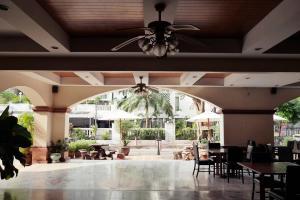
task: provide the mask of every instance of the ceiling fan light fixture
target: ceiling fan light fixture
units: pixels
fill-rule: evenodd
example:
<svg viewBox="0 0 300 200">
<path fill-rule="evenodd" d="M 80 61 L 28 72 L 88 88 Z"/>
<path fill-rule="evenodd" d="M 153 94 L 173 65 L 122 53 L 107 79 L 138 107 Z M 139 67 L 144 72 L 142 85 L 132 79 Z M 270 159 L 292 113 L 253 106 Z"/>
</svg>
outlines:
<svg viewBox="0 0 300 200">
<path fill-rule="evenodd" d="M 153 54 L 158 57 L 162 57 L 166 54 L 167 50 L 167 49 L 166 45 L 162 44 L 156 44 L 153 48 Z"/>
</svg>

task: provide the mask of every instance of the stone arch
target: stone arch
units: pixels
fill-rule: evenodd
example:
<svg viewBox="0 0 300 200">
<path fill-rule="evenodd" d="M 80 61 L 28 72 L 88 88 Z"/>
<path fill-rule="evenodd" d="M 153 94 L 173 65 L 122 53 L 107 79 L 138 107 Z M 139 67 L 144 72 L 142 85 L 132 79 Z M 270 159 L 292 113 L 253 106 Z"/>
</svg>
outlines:
<svg viewBox="0 0 300 200">
<path fill-rule="evenodd" d="M 110 92 L 123 90 L 129 88 L 127 87 L 106 87 L 101 89 L 94 87 L 90 88 L 85 88 L 84 94 L 81 94 L 81 96 L 72 97 L 70 102 L 67 103 L 66 107 L 70 107 L 75 105 L 85 100 L 101 94 L 109 93 Z M 219 108 L 222 108 L 217 104 L 215 102 L 213 96 L 204 95 L 200 96 L 195 94 L 195 93 L 187 89 L 189 88 L 185 88 L 182 90 L 181 88 L 165 87 L 161 87 L 161 89 L 168 89 L 176 91 L 180 93 L 182 93 L 190 97 L 205 101 L 210 103 Z M 68 91 L 65 90 L 63 91 L 68 93 L 68 97 L 70 95 L 72 95 L 69 92 L 73 89 L 69 88 L 68 87 Z"/>
<path fill-rule="evenodd" d="M 3 90 L 2 88 L 2 91 L 4 91 L 11 88 L 16 88 L 25 94 L 26 97 L 28 97 L 32 105 L 37 106 L 42 106 L 46 105 L 46 103 L 39 93 L 32 88 L 27 86 L 11 86 L 13 87 L 9 87 Z"/>
<path fill-rule="evenodd" d="M 36 80 L 31 78 L 24 75 L 20 72 L 1 72 L 0 75 L 1 84 L 0 87 L 0 91 L 3 91 L 10 88 L 17 88 L 23 92 L 30 100 L 33 105 L 36 106 L 51 106 L 52 104 L 52 97 L 51 86 L 47 84 L 40 82 L 38 84 Z"/>
</svg>

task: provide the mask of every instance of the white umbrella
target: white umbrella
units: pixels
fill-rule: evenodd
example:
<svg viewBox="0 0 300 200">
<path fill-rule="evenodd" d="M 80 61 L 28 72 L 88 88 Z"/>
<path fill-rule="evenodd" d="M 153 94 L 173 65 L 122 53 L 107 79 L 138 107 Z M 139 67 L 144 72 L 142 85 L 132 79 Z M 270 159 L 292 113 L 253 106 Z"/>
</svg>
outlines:
<svg viewBox="0 0 300 200">
<path fill-rule="evenodd" d="M 220 119 L 220 115 L 210 111 L 206 111 L 193 117 L 187 120 L 187 121 L 192 122 L 207 122 L 208 124 L 208 129 L 210 128 L 210 124 L 209 126 L 210 121 L 219 121 Z"/>
<path fill-rule="evenodd" d="M 192 122 L 204 122 L 208 120 L 211 121 L 219 121 L 220 119 L 220 115 L 213 112 L 207 111 L 204 112 L 193 117 L 187 120 L 187 121 Z"/>
<path fill-rule="evenodd" d="M 288 121 L 288 120 L 282 117 L 277 115 L 273 115 L 273 120 L 276 121 Z"/>
</svg>

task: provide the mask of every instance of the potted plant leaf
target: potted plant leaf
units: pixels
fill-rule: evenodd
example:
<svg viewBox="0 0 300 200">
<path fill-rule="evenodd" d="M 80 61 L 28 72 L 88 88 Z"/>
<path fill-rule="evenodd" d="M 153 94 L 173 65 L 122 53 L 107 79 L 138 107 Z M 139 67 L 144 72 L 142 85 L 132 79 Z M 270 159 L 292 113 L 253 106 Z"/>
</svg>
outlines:
<svg viewBox="0 0 300 200">
<path fill-rule="evenodd" d="M 24 154 L 20 152 L 20 148 L 29 148 L 32 144 L 32 137 L 30 133 L 27 129 L 22 126 L 18 124 L 18 119 L 13 116 L 9 116 L 9 106 L 3 112 L 0 118 L 0 158 L 4 167 L 0 166 L 1 179 L 8 179 L 18 175 L 18 169 L 14 165 L 14 159 L 19 160 L 22 165 L 25 166 L 26 158 Z"/>
</svg>

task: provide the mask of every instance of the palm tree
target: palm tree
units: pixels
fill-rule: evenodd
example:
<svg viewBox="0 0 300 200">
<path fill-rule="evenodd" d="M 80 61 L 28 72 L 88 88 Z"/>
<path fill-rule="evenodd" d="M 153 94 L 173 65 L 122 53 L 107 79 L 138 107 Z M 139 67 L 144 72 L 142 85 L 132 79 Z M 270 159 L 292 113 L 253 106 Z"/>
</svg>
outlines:
<svg viewBox="0 0 300 200">
<path fill-rule="evenodd" d="M 146 126 L 147 128 L 149 124 L 149 117 L 150 113 L 149 112 L 151 107 L 153 109 L 153 113 L 156 115 L 159 113 L 165 113 L 168 117 L 172 117 L 173 119 L 173 108 L 168 99 L 162 94 L 158 92 L 148 92 L 145 94 L 138 94 L 131 92 L 130 92 L 128 97 L 125 98 L 121 100 L 117 103 L 118 108 L 120 108 L 126 111 L 127 112 L 131 112 L 138 109 L 145 108 Z"/>
</svg>

